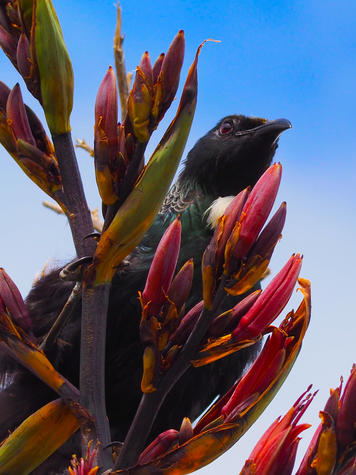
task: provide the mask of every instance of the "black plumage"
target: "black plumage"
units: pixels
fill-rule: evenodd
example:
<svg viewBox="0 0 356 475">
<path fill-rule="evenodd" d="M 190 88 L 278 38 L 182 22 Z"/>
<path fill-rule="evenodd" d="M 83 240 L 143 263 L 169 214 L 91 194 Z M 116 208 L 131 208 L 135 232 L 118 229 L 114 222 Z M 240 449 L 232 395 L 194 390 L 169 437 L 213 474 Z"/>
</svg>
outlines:
<svg viewBox="0 0 356 475">
<path fill-rule="evenodd" d="M 291 125 L 284 119 L 269 122 L 263 119 L 246 117 L 241 115 L 231 115 L 221 120 L 215 127 L 199 140 L 188 154 L 182 170 L 177 181 L 170 190 L 154 223 L 139 246 L 128 259 L 128 264 L 122 267 L 114 277 L 110 297 L 108 317 L 106 380 L 107 407 L 113 440 L 123 440 L 134 415 L 141 396 L 140 385 L 142 366 L 142 349 L 139 337 L 140 306 L 137 298 L 138 290 L 142 290 L 155 249 L 164 230 L 180 212 L 182 223 L 182 244 L 178 267 L 190 258 L 194 257 L 195 273 L 193 289 L 188 304 L 188 309 L 201 299 L 200 265 L 202 253 L 211 238 L 212 230 L 207 223 L 207 210 L 218 197 L 235 195 L 245 187 L 254 184 L 270 164 L 276 150 L 279 135 Z M 193 420 L 220 394 L 226 391 L 240 375 L 248 361 L 255 355 L 259 348 L 252 347 L 205 367 L 188 370 L 167 398 L 161 409 L 152 431 L 151 437 L 166 429 L 179 427 L 183 417 L 188 416 Z M 0 406 L 5 409 L 0 416 L 0 438 L 4 436 L 25 417 L 56 395 L 23 369 L 16 369 L 12 383 L 0 395 Z M 59 270 L 55 270 L 38 281 L 26 299 L 35 327 L 35 334 L 39 339 L 45 335 L 69 296 L 73 284 L 59 279 Z M 63 330 L 55 346 L 48 355 L 58 370 L 78 386 L 80 331 L 80 303 L 74 313 L 70 322 Z M 74 449 L 72 445 L 69 450 L 63 448 L 64 460 L 69 457 Z M 53 467 L 58 468 L 59 460 L 54 458 Z M 235 302 L 230 299 L 225 305 L 229 307 Z M 51 473 L 49 464 L 43 473 Z M 4 362 L 2 372 L 7 368 Z"/>
</svg>

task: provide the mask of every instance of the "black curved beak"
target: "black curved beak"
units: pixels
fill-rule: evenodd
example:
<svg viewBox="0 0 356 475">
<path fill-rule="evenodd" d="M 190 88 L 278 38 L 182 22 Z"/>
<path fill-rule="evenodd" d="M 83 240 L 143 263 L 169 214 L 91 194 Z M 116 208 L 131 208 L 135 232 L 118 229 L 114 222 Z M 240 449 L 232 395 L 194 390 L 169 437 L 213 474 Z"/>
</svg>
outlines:
<svg viewBox="0 0 356 475">
<path fill-rule="evenodd" d="M 272 121 L 268 121 L 250 131 L 260 135 L 268 135 L 274 139 L 274 140 L 278 139 L 282 132 L 291 128 L 292 126 L 290 121 L 282 118 L 283 119 L 277 119 Z"/>
<path fill-rule="evenodd" d="M 251 134 L 261 136 L 268 136 L 274 141 L 278 139 L 282 132 L 291 128 L 292 126 L 289 120 L 281 118 L 283 119 L 278 119 L 270 121 L 266 121 L 266 122 L 252 129 L 237 132 L 236 135 L 244 135 Z"/>
</svg>

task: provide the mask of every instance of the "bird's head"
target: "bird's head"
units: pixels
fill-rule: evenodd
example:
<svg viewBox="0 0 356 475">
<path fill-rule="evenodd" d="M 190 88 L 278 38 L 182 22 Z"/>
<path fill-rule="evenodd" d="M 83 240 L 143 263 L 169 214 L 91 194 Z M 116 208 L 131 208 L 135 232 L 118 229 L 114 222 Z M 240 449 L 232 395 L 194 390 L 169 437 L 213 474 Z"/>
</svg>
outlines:
<svg viewBox="0 0 356 475">
<path fill-rule="evenodd" d="M 253 186 L 270 164 L 278 145 L 278 139 L 281 133 L 291 127 L 291 123 L 285 119 L 279 119 L 271 121 L 262 118 L 248 117 L 241 115 L 231 115 L 220 120 L 218 124 L 197 142 L 188 154 L 180 178 L 184 180 L 190 180 L 213 196 L 220 196 L 235 195 L 247 186 Z"/>
</svg>

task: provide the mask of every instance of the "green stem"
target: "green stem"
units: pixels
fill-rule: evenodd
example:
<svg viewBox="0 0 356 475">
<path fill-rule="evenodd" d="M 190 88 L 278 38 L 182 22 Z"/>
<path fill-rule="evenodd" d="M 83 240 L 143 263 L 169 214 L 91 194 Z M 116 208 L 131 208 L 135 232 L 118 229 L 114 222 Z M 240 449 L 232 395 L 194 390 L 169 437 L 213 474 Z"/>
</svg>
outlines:
<svg viewBox="0 0 356 475">
<path fill-rule="evenodd" d="M 84 238 L 93 232 L 93 228 L 91 216 L 87 204 L 81 179 L 71 136 L 70 132 L 59 135 L 53 135 L 52 137 L 59 166 L 61 172 L 63 189 L 65 198 L 65 203 L 68 208 L 68 213 L 67 217 L 71 228 L 74 243 L 78 257 L 82 257 L 88 255 L 93 255 L 95 248 L 95 244 L 94 240 Z"/>
<path fill-rule="evenodd" d="M 159 410 L 166 397 L 172 388 L 188 369 L 195 354 L 209 327 L 212 320 L 217 314 L 222 302 L 226 295 L 224 288 L 226 282 L 223 276 L 214 298 L 212 310 L 204 308 L 193 330 L 180 353 L 177 359 L 172 366 L 162 378 L 156 391 L 149 393 L 143 394 L 140 404 L 120 452 L 115 465 L 116 469 L 124 469 L 135 465 L 140 454 L 144 448 L 147 439 Z"/>
</svg>

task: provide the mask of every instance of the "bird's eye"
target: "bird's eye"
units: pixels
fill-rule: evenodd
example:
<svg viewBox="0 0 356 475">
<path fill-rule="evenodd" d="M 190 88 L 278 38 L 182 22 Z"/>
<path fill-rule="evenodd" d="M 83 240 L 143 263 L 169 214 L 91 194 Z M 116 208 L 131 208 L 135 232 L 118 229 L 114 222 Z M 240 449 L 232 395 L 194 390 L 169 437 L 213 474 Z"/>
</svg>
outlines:
<svg viewBox="0 0 356 475">
<path fill-rule="evenodd" d="M 228 121 L 224 121 L 221 125 L 219 129 L 219 133 L 222 135 L 226 135 L 232 132 L 233 128 L 233 127 L 232 123 Z"/>
</svg>

